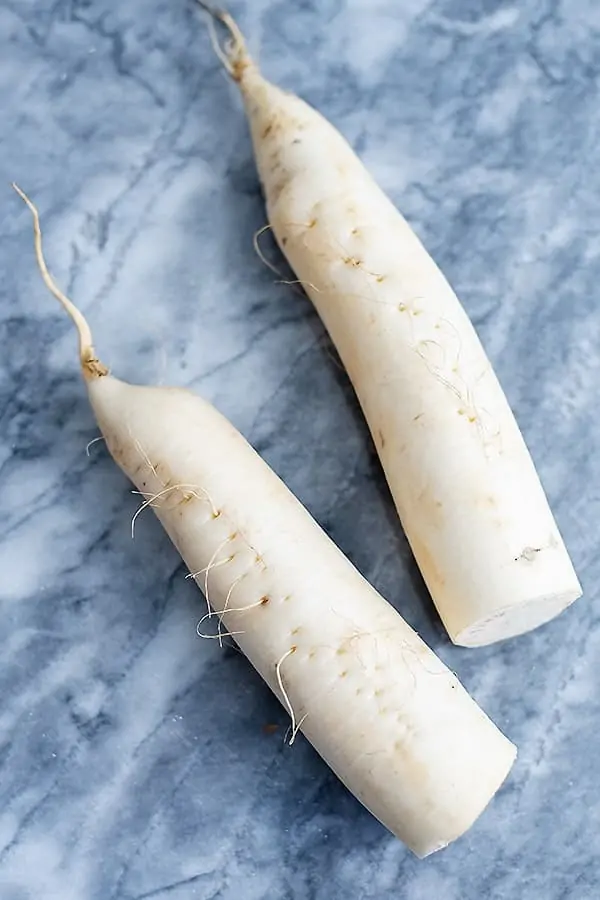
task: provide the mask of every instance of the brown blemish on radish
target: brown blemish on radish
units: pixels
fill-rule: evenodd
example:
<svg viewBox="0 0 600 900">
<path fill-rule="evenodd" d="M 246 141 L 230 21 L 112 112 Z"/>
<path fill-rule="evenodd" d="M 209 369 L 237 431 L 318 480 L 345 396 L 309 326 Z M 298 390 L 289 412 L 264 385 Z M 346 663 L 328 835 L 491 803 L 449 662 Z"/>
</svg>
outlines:
<svg viewBox="0 0 600 900">
<path fill-rule="evenodd" d="M 283 177 L 278 181 L 271 185 L 268 190 L 269 202 L 275 204 L 286 187 L 288 183 L 287 178 L 284 173 Z"/>
<path fill-rule="evenodd" d="M 380 428 L 379 430 L 378 428 L 378 436 L 381 449 L 385 448 L 386 441 L 385 436 Z"/>
<path fill-rule="evenodd" d="M 273 128 L 273 127 L 272 123 L 269 123 L 264 129 L 261 136 L 263 140 L 264 139 L 270 134 Z"/>
<path fill-rule="evenodd" d="M 444 523 L 443 505 L 441 501 L 431 495 L 430 488 L 426 487 L 417 495 L 416 502 L 418 508 L 432 527 L 439 527 Z"/>
</svg>

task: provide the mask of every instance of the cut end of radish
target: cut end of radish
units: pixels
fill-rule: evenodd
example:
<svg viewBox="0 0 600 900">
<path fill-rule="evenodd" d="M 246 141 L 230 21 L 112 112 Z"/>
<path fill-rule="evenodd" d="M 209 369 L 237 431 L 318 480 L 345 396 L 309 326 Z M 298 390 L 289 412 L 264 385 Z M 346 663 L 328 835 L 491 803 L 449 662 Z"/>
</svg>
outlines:
<svg viewBox="0 0 600 900">
<path fill-rule="evenodd" d="M 458 631 L 449 630 L 450 636 L 454 644 L 467 647 L 480 647 L 524 634 L 550 621 L 557 616 L 582 595 L 581 588 L 573 589 L 541 596 L 518 604 L 506 606 Z"/>
<path fill-rule="evenodd" d="M 489 794 L 481 796 L 479 804 L 471 808 L 468 818 L 461 818 L 459 826 L 454 833 L 445 835 L 443 839 L 439 839 L 434 842 L 427 844 L 422 843 L 417 846 L 409 846 L 412 851 L 419 859 L 423 859 L 439 851 L 444 849 L 459 838 L 469 830 L 489 805 L 506 780 L 513 766 L 517 756 L 517 747 L 506 739 L 502 758 L 498 758 L 498 765 L 495 772 L 496 780 L 491 780 L 488 786 Z"/>
</svg>

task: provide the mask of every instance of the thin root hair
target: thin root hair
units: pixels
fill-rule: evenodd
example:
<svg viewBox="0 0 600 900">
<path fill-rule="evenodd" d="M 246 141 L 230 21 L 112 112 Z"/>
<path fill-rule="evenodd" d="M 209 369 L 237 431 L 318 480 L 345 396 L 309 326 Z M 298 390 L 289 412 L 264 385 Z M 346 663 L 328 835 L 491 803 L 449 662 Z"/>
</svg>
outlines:
<svg viewBox="0 0 600 900">
<path fill-rule="evenodd" d="M 448 319 L 442 316 L 438 321 L 448 327 L 449 332 L 452 333 L 455 338 L 457 346 L 456 352 L 456 356 L 454 362 L 454 366 L 458 367 L 462 350 L 462 342 L 458 330 L 454 324 Z"/>
<path fill-rule="evenodd" d="M 298 722 L 288 694 L 283 682 L 281 668 L 284 661 L 296 652 L 297 648 L 294 644 L 279 660 L 276 665 L 276 676 L 279 688 L 283 698 L 285 706 L 290 716 L 291 722 L 291 736 L 289 742 L 289 746 L 293 745 L 297 734 L 307 715 L 306 713 Z"/>
<path fill-rule="evenodd" d="M 446 369 L 446 349 L 438 341 L 431 338 L 423 338 L 416 343 L 416 348 L 424 348 L 425 352 L 428 347 L 434 347 L 441 352 L 441 366 L 436 366 L 440 371 Z M 420 354 L 424 360 L 425 356 Z"/>
<path fill-rule="evenodd" d="M 292 746 L 298 733 L 307 717 L 309 713 L 305 713 L 298 722 L 294 728 L 290 723 L 287 729 L 283 739 L 284 745 L 287 741 L 289 735 L 290 737 L 288 745 Z"/>
<path fill-rule="evenodd" d="M 237 576 L 233 581 L 228 590 L 225 600 L 222 612 L 219 618 L 219 622 L 218 629 L 220 646 L 222 647 L 221 630 L 221 625 L 224 614 L 229 610 L 229 602 L 235 588 L 248 573 L 244 572 Z"/>
<path fill-rule="evenodd" d="M 253 247 L 261 262 L 275 274 L 281 277 L 282 273 L 276 266 L 267 259 L 260 248 L 259 239 L 265 232 L 272 229 L 271 224 L 267 223 L 256 231 L 253 236 Z"/>
<path fill-rule="evenodd" d="M 218 638 L 221 647 L 223 646 L 222 639 L 225 637 L 230 637 L 236 635 L 244 634 L 244 631 L 225 632 L 221 630 L 225 613 L 243 613 L 259 607 L 264 604 L 262 598 L 254 603 L 242 607 L 223 609 L 220 613 L 215 610 L 211 610 L 204 615 L 197 624 L 196 631 L 199 637 Z M 206 635 L 199 632 L 203 622 L 216 616 L 218 617 L 218 629 L 216 634 L 212 635 Z"/>
<path fill-rule="evenodd" d="M 218 634 L 220 645 L 222 647 L 222 637 L 227 636 L 227 634 L 221 631 L 221 626 L 223 622 L 224 615 L 227 613 L 239 613 L 241 614 L 251 610 L 259 608 L 263 605 L 263 598 L 246 606 L 242 607 L 223 609 L 219 616 L 218 629 Z M 237 632 L 241 634 L 246 632 Z"/>
<path fill-rule="evenodd" d="M 452 392 L 462 406 L 470 419 L 475 425 L 482 443 L 486 456 L 488 455 L 490 442 L 500 438 L 500 430 L 498 426 L 490 435 L 490 429 L 483 419 L 483 413 L 487 414 L 489 422 L 493 424 L 493 417 L 483 408 L 476 405 L 474 394 L 474 389 L 487 372 L 487 366 L 474 382 L 473 387 L 469 386 L 459 370 L 459 362 L 462 349 L 462 344 L 458 330 L 451 321 L 442 317 L 439 322 L 444 324 L 447 334 L 452 334 L 456 341 L 456 354 L 451 370 L 451 379 L 441 372 L 449 368 L 445 349 L 437 341 L 430 339 L 423 339 L 414 345 L 413 349 L 422 360 L 430 373 L 436 379 L 447 389 Z M 422 348 L 432 345 L 439 347 L 442 352 L 442 367 L 435 366 L 427 358 Z M 452 381 L 459 381 L 459 386 Z"/>
<path fill-rule="evenodd" d="M 131 437 L 138 451 L 146 463 L 148 467 L 156 479 L 165 487 L 167 486 L 163 479 L 159 475 L 156 469 L 138 438 L 133 436 L 130 429 L 128 429 Z"/>
<path fill-rule="evenodd" d="M 229 563 L 233 560 L 234 556 L 230 556 L 223 559 L 213 563 L 195 572 L 188 573 L 185 577 L 187 579 L 195 579 L 201 575 L 205 575 L 209 570 L 213 571 L 212 570 Z"/>
<path fill-rule="evenodd" d="M 314 283 L 297 279 L 292 280 L 280 279 L 275 283 L 291 286 L 301 285 L 303 287 L 308 287 L 317 293 L 321 293 L 321 289 L 315 286 Z"/>
<path fill-rule="evenodd" d="M 199 5 L 209 16 L 209 33 L 214 52 L 228 73 L 234 80 L 239 81 L 243 70 L 249 61 L 244 38 L 241 31 L 232 16 L 226 12 L 213 6 L 205 0 L 195 0 Z M 225 50 L 220 46 L 215 26 L 217 21 L 223 24 L 229 35 L 229 39 L 225 45 Z"/>
<path fill-rule="evenodd" d="M 360 651 L 356 645 L 362 638 L 369 638 L 374 641 L 378 654 L 382 654 L 377 641 L 378 637 L 384 635 L 392 635 L 400 630 L 397 625 L 368 631 L 360 628 L 356 624 L 353 620 L 348 618 L 336 609 L 332 609 L 333 613 L 340 619 L 348 624 L 352 629 L 351 635 L 344 639 L 342 646 L 346 645 L 352 648 L 352 652 L 366 669 L 366 665 L 360 657 Z M 408 653 L 415 658 L 423 669 L 430 675 L 445 675 L 446 671 L 443 669 L 438 672 L 434 672 L 427 667 L 421 656 L 416 648 L 403 638 L 399 637 L 394 639 L 394 646 L 399 649 Z M 388 658 L 390 647 L 388 644 Z"/>
<path fill-rule="evenodd" d="M 105 441 L 106 439 L 102 434 L 89 441 L 86 446 L 85 451 L 87 456 L 90 457 L 90 447 L 96 443 L 101 441 Z"/>
<path fill-rule="evenodd" d="M 441 374 L 439 368 L 431 365 L 431 364 L 422 351 L 419 343 L 414 348 L 415 352 L 422 360 L 430 374 L 445 387 L 452 392 L 459 401 L 459 402 L 469 404 L 462 392 L 449 380 Z"/>
<path fill-rule="evenodd" d="M 208 14 L 207 23 L 210 41 L 215 54 L 230 76 L 234 78 L 234 68 L 229 57 L 227 49 L 223 50 L 219 42 L 214 19 L 217 17 L 217 13 L 209 10 L 209 6 L 201 1 L 203 0 L 196 0 L 205 10 Z"/>
<path fill-rule="evenodd" d="M 345 297 L 352 297 L 395 310 L 395 303 L 387 300 L 381 300 L 373 295 L 374 280 L 382 276 L 360 265 L 356 266 L 363 274 L 370 295 L 357 292 L 345 292 Z M 351 259 L 351 256 L 338 238 L 332 236 L 330 232 L 326 230 L 326 238 L 336 244 L 342 255 L 342 259 Z M 308 286 L 317 293 L 328 292 L 328 287 L 318 287 L 312 283 L 298 280 L 296 281 L 283 281 L 279 283 L 299 284 L 304 287 Z M 287 228 L 301 228 L 305 233 L 312 231 L 311 223 L 286 222 L 281 225 Z M 258 254 L 266 265 L 275 272 L 276 270 L 272 264 L 264 258 L 259 248 L 255 245 Z M 274 227 L 268 223 L 255 234 L 256 239 L 266 230 Z"/>
<path fill-rule="evenodd" d="M 255 232 L 253 236 L 253 246 L 255 251 L 261 262 L 275 274 L 279 276 L 275 283 L 280 284 L 287 285 L 295 288 L 297 285 L 310 288 L 319 294 L 322 290 L 311 282 L 305 281 L 298 279 L 287 279 L 283 278 L 280 269 L 268 260 L 261 249 L 259 242 L 260 237 L 268 230 L 273 230 L 273 226 L 268 222 Z M 301 295 L 301 292 L 296 292 Z"/>
<path fill-rule="evenodd" d="M 13 182 L 12 187 L 29 209 L 33 218 L 35 257 L 43 282 L 52 295 L 57 299 L 71 318 L 76 327 L 79 339 L 80 359 L 83 369 L 93 376 L 100 376 L 108 374 L 108 370 L 97 358 L 94 351 L 91 330 L 84 316 L 71 300 L 61 291 L 48 269 L 44 256 L 42 234 L 38 209 L 35 205 L 17 184 Z"/>
<path fill-rule="evenodd" d="M 131 522 L 131 536 L 134 540 L 135 524 L 138 517 L 147 507 L 155 505 L 155 501 L 173 491 L 180 490 L 188 493 L 197 499 L 203 501 L 212 502 L 208 496 L 203 496 L 198 492 L 204 490 L 193 485 L 180 483 L 164 487 L 162 490 L 147 497 L 145 492 L 139 491 L 131 491 L 133 493 L 147 498 L 135 512 Z M 148 461 L 154 473 L 156 472 L 151 463 Z"/>
<path fill-rule="evenodd" d="M 219 639 L 220 646 L 223 646 L 222 641 L 223 637 L 235 637 L 233 636 L 244 634 L 243 631 L 224 632 L 220 630 L 214 634 L 210 634 L 204 633 L 201 629 L 202 623 L 217 613 L 212 612 L 208 612 L 198 621 L 196 628 L 196 633 L 200 638 L 207 639 Z M 221 623 L 219 619 L 219 626 Z"/>
<path fill-rule="evenodd" d="M 218 545 L 211 557 L 204 573 L 204 593 L 207 606 L 207 610 L 210 614 L 211 610 L 209 596 L 209 577 L 211 569 L 215 567 L 214 566 L 217 556 L 226 545 L 237 537 L 236 533 L 229 535 Z M 226 562 L 231 562 L 234 557 L 232 556 Z"/>
</svg>

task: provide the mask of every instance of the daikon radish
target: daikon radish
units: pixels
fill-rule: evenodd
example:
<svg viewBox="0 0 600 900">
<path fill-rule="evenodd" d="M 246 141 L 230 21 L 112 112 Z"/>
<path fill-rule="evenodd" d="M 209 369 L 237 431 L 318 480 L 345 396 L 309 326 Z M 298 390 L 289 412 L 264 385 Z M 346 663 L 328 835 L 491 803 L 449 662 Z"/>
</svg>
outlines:
<svg viewBox="0 0 600 900">
<path fill-rule="evenodd" d="M 37 210 L 17 188 L 34 215 L 37 257 L 45 283 L 70 314 L 78 330 L 81 367 L 91 404 L 111 455 L 153 509 L 228 632 L 290 713 L 292 741 L 299 729 L 363 804 L 420 857 L 447 845 L 469 827 L 484 808 L 509 772 L 517 751 L 466 692 L 457 679 L 342 554 L 293 495 L 229 422 L 207 403 L 184 389 L 130 385 L 112 376 L 94 352 L 90 328 L 81 313 L 57 288 L 44 263 Z"/>
<path fill-rule="evenodd" d="M 246 50 L 242 34 L 231 16 L 198 2 L 227 27 L 231 38 L 224 51 L 212 35 L 216 52 L 241 91 L 267 206 L 268 220 L 279 245 L 324 322 L 354 386 L 374 440 L 404 529 L 424 578 L 451 639 L 462 646 L 478 646 L 521 634 L 553 618 L 582 594 L 580 586 L 519 427 L 472 324 L 453 291 L 410 227 L 372 178 L 339 132 L 308 104 L 267 81 Z"/>
</svg>

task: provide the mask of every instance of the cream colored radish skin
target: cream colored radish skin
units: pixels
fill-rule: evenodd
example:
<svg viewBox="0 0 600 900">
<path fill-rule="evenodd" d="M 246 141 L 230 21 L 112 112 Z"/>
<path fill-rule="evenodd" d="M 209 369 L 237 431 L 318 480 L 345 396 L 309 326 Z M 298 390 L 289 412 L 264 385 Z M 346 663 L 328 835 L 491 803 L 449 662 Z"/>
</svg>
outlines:
<svg viewBox="0 0 600 900">
<path fill-rule="evenodd" d="M 447 631 L 455 643 L 470 646 L 483 645 L 528 631 L 557 615 L 581 594 L 581 588 L 518 425 L 473 326 L 449 284 L 399 212 L 378 187 L 342 136 L 313 108 L 267 81 L 247 54 L 241 34 L 229 15 L 214 12 L 231 31 L 232 40 L 223 61 L 240 88 L 248 116 L 259 173 L 265 192 L 269 222 L 281 248 L 328 329 L 358 395 L 408 539 Z"/>
<path fill-rule="evenodd" d="M 339 777 L 377 818 L 421 857 L 441 848 L 468 829 L 503 782 L 515 758 L 515 748 L 476 704 L 453 675 L 394 610 L 360 575 L 291 493 L 228 421 L 199 397 L 181 389 L 133 386 L 111 376 L 95 355 L 87 322 L 51 280 L 44 266 L 35 207 L 30 207 L 35 215 L 38 255 L 46 283 L 75 319 L 80 335 L 80 358 L 90 400 L 110 453 L 151 505 L 201 587 L 208 587 L 208 598 L 225 631 L 232 634 L 248 659 L 283 703 L 292 719 L 293 736 L 299 727 Z"/>
</svg>

